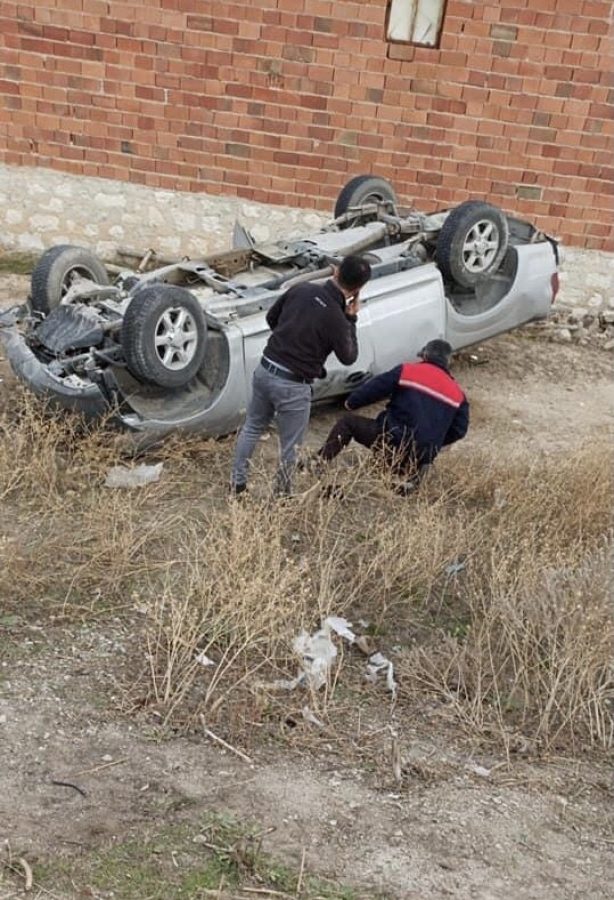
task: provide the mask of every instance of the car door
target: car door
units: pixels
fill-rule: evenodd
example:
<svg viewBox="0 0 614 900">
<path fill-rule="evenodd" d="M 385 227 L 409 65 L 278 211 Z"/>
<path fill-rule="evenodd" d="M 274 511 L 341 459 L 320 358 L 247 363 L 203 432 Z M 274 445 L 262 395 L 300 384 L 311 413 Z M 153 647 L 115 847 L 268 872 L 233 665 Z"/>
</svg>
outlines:
<svg viewBox="0 0 614 900">
<path fill-rule="evenodd" d="M 320 400 L 348 394 L 361 383 L 371 377 L 374 371 L 374 359 L 371 329 L 371 315 L 369 306 L 363 303 L 359 312 L 357 323 L 358 356 L 355 362 L 349 365 L 345 365 L 338 360 L 334 353 L 330 354 L 325 363 L 326 375 L 325 379 L 318 379 L 314 382 L 313 391 L 314 400 Z"/>
<path fill-rule="evenodd" d="M 445 300 L 441 276 L 434 264 L 425 264 L 404 271 L 373 278 L 366 287 L 364 294 L 365 309 L 369 312 L 368 329 L 373 351 L 373 374 L 379 374 L 405 361 L 416 359 L 419 351 L 427 341 L 444 336 L 445 324 Z"/>
</svg>

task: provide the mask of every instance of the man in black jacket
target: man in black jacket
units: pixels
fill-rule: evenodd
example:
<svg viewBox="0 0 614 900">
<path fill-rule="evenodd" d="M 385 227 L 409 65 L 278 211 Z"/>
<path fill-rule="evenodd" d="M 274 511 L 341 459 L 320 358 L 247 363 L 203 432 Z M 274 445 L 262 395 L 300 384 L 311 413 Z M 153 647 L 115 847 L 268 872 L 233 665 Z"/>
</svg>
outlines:
<svg viewBox="0 0 614 900">
<path fill-rule="evenodd" d="M 249 462 L 259 439 L 275 415 L 280 439 L 280 463 L 276 480 L 276 491 L 282 494 L 290 493 L 297 446 L 302 442 L 309 420 L 313 379 L 325 376 L 324 362 L 332 351 L 344 365 L 351 365 L 358 357 L 356 326 L 360 290 L 369 279 L 371 272 L 369 263 L 360 256 L 349 256 L 344 258 L 333 277 L 324 284 L 304 283 L 291 288 L 278 299 L 267 314 L 266 319 L 272 331 L 260 364 L 254 372 L 252 397 L 247 412 L 246 420 L 239 434 L 231 477 L 231 491 L 239 495 L 246 489 Z"/>
<path fill-rule="evenodd" d="M 449 362 L 452 351 L 450 344 L 442 340 L 432 340 L 426 344 L 420 354 L 422 362 L 402 364 L 366 382 L 351 394 L 344 405 L 350 411 L 389 397 L 386 409 L 373 419 L 349 413 L 336 421 L 318 455 L 325 461 L 331 460 L 353 439 L 367 447 L 381 447 L 398 472 L 412 476 L 403 489 L 408 492 L 415 487 L 426 469 L 435 459 L 442 447 L 453 443 L 466 435 L 469 423 L 469 405 L 464 393 L 449 371 Z"/>
</svg>

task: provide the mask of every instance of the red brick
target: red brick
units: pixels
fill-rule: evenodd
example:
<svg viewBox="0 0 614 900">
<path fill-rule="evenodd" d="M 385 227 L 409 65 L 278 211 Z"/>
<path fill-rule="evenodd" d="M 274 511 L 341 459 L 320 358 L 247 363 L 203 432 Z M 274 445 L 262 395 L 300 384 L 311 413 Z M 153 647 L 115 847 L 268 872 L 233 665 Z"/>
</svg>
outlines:
<svg viewBox="0 0 614 900">
<path fill-rule="evenodd" d="M 213 2 L 197 12 L 193 0 L 161 0 L 136 17 L 134 4 L 89 0 L 86 14 L 80 0 L 55 0 L 57 8 L 38 8 L 35 22 L 30 5 L 21 34 L 15 18 L 1 21 L 6 64 L 30 72 L 30 79 L 14 90 L 23 75 L 3 69 L 5 108 L 11 106 L 13 137 L 0 125 L 0 156 L 31 162 L 25 132 L 40 136 L 37 162 L 77 172 L 135 179 L 153 185 L 234 192 L 266 201 L 294 197 L 307 205 L 330 203 L 343 180 L 361 168 L 404 179 L 403 193 L 426 202 L 457 202 L 471 194 L 501 196 L 521 211 L 538 213 L 582 240 L 606 240 L 588 232 L 590 209 L 602 209 L 611 197 L 604 188 L 614 123 L 605 116 L 614 82 L 610 66 L 612 43 L 603 30 L 604 5 L 597 0 L 579 10 L 568 0 L 557 0 L 556 9 L 540 11 L 524 0 L 504 5 L 449 0 L 441 49 L 387 44 L 382 38 L 384 4 L 343 3 L 344 14 L 332 0 L 267 0 L 254 4 Z M 59 123 L 68 115 L 80 123 L 68 159 L 53 158 L 68 138 Z M 543 200 L 514 198 L 518 185 L 548 187 Z M 120 142 L 129 140 L 132 153 L 120 153 Z"/>
<path fill-rule="evenodd" d="M 584 0 L 581 11 L 582 17 L 596 17 L 602 19 L 608 19 L 611 15 L 612 9 L 610 0 Z"/>
</svg>

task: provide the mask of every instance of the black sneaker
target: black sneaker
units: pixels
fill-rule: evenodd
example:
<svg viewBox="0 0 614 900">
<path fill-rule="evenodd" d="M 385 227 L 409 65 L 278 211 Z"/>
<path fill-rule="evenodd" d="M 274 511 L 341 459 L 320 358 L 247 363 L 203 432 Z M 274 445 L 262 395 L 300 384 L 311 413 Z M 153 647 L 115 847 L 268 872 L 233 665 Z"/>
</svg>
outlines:
<svg viewBox="0 0 614 900">
<path fill-rule="evenodd" d="M 243 496 L 248 492 L 247 484 L 243 483 L 238 484 L 231 484 L 230 488 L 230 492 L 231 498 L 238 498 Z"/>
</svg>

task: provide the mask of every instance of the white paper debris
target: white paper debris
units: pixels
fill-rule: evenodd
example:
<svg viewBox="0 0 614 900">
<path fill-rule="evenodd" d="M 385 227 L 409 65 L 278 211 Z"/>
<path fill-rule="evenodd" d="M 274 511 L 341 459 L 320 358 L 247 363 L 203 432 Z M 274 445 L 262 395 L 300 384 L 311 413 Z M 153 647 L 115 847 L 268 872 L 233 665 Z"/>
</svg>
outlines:
<svg viewBox="0 0 614 900">
<path fill-rule="evenodd" d="M 295 678 L 278 680 L 269 685 L 275 689 L 291 691 L 303 683 L 316 691 L 326 684 L 332 664 L 337 655 L 337 649 L 331 638 L 333 633 L 359 648 L 368 658 L 366 679 L 374 684 L 380 673 L 385 673 L 387 686 L 393 697 L 396 698 L 397 684 L 394 678 L 393 663 L 380 653 L 370 655 L 370 648 L 365 637 L 356 635 L 352 628 L 352 623 L 340 616 L 329 616 L 323 622 L 320 630 L 310 635 L 304 630 L 293 640 L 293 649 L 300 659 L 300 670 Z"/>
<path fill-rule="evenodd" d="M 204 651 L 200 651 L 195 657 L 195 662 L 196 662 L 206 667 L 215 665 L 214 661 L 206 655 Z"/>
<path fill-rule="evenodd" d="M 337 650 L 330 637 L 330 629 L 326 626 L 310 637 L 304 630 L 293 642 L 293 649 L 301 658 L 301 666 L 305 677 L 310 687 L 316 690 L 320 689 L 327 681 L 329 671 L 333 661 L 337 655 Z"/>
<path fill-rule="evenodd" d="M 338 635 L 346 640 L 350 643 L 354 643 L 356 636 L 352 629 L 352 624 L 344 618 L 336 616 L 328 616 L 324 622 L 324 628 L 328 627 Z"/>
<path fill-rule="evenodd" d="M 163 467 L 163 463 L 159 463 L 154 465 L 148 465 L 142 464 L 132 468 L 121 466 L 112 467 L 108 472 L 104 483 L 106 487 L 113 488 L 130 488 L 139 487 L 156 482 L 159 480 Z"/>
<path fill-rule="evenodd" d="M 331 666 L 337 655 L 337 650 L 331 638 L 331 631 L 347 635 L 347 640 L 354 639 L 354 635 L 349 629 L 349 623 L 344 619 L 337 617 L 331 617 L 323 622 L 322 628 L 312 635 L 303 630 L 293 641 L 293 650 L 300 659 L 300 670 L 295 678 L 290 680 L 284 679 L 275 681 L 272 686 L 277 689 L 290 691 L 302 684 L 306 684 L 316 691 L 326 684 Z"/>
<path fill-rule="evenodd" d="M 369 657 L 367 668 L 366 678 L 370 683 L 375 683 L 379 674 L 385 671 L 387 688 L 395 700 L 398 686 L 394 678 L 394 670 L 392 662 L 385 657 L 382 653 L 378 652 Z"/>
</svg>

